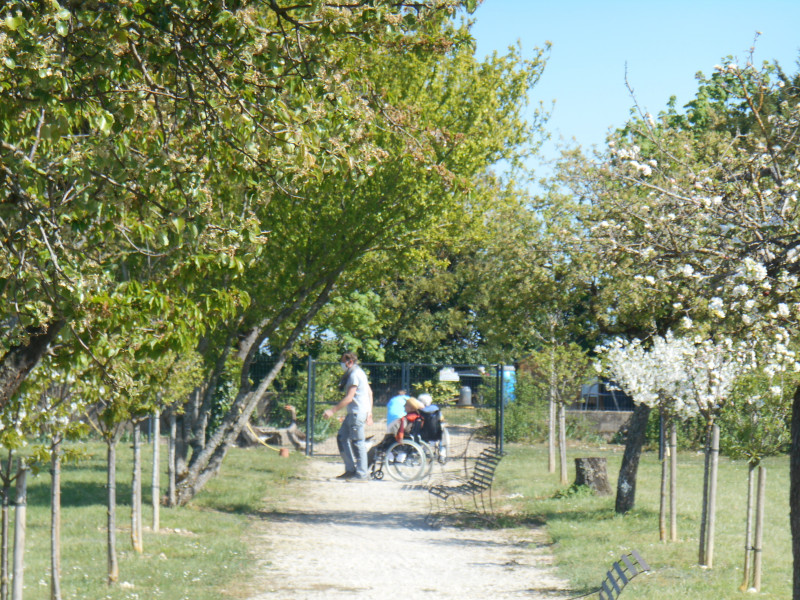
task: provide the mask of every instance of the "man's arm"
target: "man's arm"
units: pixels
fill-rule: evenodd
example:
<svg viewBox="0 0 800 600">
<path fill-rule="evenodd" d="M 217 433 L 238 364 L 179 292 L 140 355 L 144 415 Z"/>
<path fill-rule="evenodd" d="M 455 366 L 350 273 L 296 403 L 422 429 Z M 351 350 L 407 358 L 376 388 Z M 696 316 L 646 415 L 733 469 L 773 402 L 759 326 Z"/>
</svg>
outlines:
<svg viewBox="0 0 800 600">
<path fill-rule="evenodd" d="M 372 413 L 373 407 L 373 394 L 371 386 L 368 386 L 369 405 L 367 417 L 366 422 L 369 425 L 373 424 L 373 417 Z"/>
<path fill-rule="evenodd" d="M 327 418 L 331 418 L 337 412 L 352 402 L 355 396 L 357 386 L 353 384 L 348 390 L 346 394 L 342 400 L 337 404 L 333 407 L 328 409 L 323 413 L 323 417 Z"/>
</svg>

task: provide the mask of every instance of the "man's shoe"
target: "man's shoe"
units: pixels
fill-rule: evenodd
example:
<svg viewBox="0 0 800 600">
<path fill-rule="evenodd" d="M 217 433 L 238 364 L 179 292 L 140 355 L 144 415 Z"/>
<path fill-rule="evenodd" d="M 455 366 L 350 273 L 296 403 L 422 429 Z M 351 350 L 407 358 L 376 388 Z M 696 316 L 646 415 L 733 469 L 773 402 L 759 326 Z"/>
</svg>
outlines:
<svg viewBox="0 0 800 600">
<path fill-rule="evenodd" d="M 353 478 L 357 476 L 355 472 L 345 472 L 340 475 L 335 478 L 335 479 L 342 480 L 348 480 Z"/>
</svg>

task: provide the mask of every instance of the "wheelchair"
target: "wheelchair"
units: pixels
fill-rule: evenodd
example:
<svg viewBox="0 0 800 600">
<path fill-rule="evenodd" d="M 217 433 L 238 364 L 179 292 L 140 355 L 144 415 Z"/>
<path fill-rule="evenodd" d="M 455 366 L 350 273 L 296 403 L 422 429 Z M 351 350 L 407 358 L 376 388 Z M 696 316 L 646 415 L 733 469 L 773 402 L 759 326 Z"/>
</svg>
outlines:
<svg viewBox="0 0 800 600">
<path fill-rule="evenodd" d="M 376 451 L 372 460 L 370 474 L 372 478 L 379 480 L 383 479 L 385 470 L 393 480 L 404 482 L 416 481 L 427 478 L 431 473 L 433 466 L 436 462 L 443 464 L 447 461 L 447 448 L 449 437 L 445 429 L 440 440 L 424 440 L 419 433 L 414 431 L 400 442 L 392 440 L 388 443 L 384 442 L 375 446 Z"/>
</svg>

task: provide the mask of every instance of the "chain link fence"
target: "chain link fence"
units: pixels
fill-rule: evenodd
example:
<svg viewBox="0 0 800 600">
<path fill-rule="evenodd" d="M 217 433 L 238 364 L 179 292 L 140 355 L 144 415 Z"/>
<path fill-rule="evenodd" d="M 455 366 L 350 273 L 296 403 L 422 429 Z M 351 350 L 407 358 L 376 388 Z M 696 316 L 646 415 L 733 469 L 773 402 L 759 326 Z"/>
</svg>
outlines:
<svg viewBox="0 0 800 600">
<path fill-rule="evenodd" d="M 360 363 L 368 376 L 373 392 L 373 421 L 367 428 L 368 446 L 381 441 L 387 431 L 386 406 L 390 399 L 402 391 L 411 396 L 428 393 L 441 409 L 443 420 L 449 436 L 449 459 L 474 457 L 489 444 L 503 450 L 504 406 L 514 399 L 514 367 L 452 364 L 394 363 Z M 282 408 L 291 404 L 296 415 L 295 428 L 305 432 L 305 451 L 308 456 L 338 456 L 336 437 L 340 420 L 322 418 L 322 412 L 342 399 L 339 383 L 342 372 L 338 362 L 324 362 L 310 359 L 295 361 L 285 366 L 268 396 L 256 412 L 256 421 L 278 427 L 289 427 L 289 413 Z M 272 366 L 266 362 L 257 362 L 251 374 L 253 380 L 257 383 Z"/>
</svg>

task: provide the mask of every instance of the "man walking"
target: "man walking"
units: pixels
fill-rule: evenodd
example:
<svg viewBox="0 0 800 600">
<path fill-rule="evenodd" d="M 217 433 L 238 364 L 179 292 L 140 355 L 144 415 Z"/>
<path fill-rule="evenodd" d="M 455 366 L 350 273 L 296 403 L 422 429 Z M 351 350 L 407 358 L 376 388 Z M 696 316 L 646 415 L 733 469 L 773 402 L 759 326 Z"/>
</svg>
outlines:
<svg viewBox="0 0 800 600">
<path fill-rule="evenodd" d="M 347 413 L 337 434 L 337 445 L 345 467 L 345 472 L 336 478 L 356 482 L 365 482 L 369 480 L 367 469 L 367 454 L 365 438 L 365 426 L 372 412 L 373 397 L 366 374 L 358 365 L 357 356 L 351 352 L 345 352 L 339 361 L 343 372 L 339 387 L 344 394 L 343 399 L 333 407 L 326 410 L 322 415 L 326 418 L 332 418 L 340 409 L 347 408 Z"/>
</svg>

